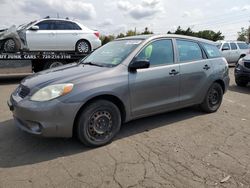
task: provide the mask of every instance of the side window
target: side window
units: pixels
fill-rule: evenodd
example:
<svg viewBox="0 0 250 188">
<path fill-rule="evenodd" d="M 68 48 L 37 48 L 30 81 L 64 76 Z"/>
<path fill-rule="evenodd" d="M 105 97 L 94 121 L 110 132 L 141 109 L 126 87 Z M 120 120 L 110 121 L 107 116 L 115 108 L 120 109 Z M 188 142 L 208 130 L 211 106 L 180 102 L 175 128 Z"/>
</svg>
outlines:
<svg viewBox="0 0 250 188">
<path fill-rule="evenodd" d="M 202 44 L 209 58 L 212 58 L 221 57 L 221 54 L 219 50 L 216 45 L 213 45 L 204 43 Z"/>
<path fill-rule="evenodd" d="M 222 51 L 224 49 L 225 50 L 226 49 L 230 50 L 230 48 L 229 43 L 224 43 L 222 47 Z"/>
<path fill-rule="evenodd" d="M 191 61 L 199 60 L 203 59 L 202 51 L 201 50 L 198 44 L 198 43 L 190 41 L 180 40 L 177 39 L 176 42 L 177 42 L 177 46 L 179 54 L 179 58 L 180 62 Z"/>
<path fill-rule="evenodd" d="M 71 22 L 70 23 L 72 24 L 72 28 L 75 30 L 82 30 L 80 26 L 75 23 Z"/>
<path fill-rule="evenodd" d="M 50 27 L 50 22 L 46 21 L 43 21 L 38 23 L 35 25 L 39 26 L 39 30 L 51 30 Z"/>
<path fill-rule="evenodd" d="M 161 40 L 155 41 L 146 46 L 139 54 L 137 57 L 137 59 L 145 60 L 149 60 L 150 64 L 150 67 L 155 66 L 167 64 L 173 64 L 174 62 L 174 54 L 173 49 L 172 40 L 166 39 Z"/>
<path fill-rule="evenodd" d="M 231 49 L 232 50 L 237 50 L 237 47 L 235 43 L 230 43 Z"/>
</svg>

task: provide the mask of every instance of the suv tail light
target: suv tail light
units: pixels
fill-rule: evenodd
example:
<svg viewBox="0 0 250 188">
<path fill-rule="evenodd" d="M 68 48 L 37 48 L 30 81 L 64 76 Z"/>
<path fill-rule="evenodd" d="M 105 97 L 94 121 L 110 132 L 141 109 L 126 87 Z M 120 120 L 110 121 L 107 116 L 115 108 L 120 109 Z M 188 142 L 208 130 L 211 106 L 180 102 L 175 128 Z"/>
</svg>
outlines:
<svg viewBox="0 0 250 188">
<path fill-rule="evenodd" d="M 101 37 L 100 36 L 100 33 L 97 31 L 94 32 L 94 33 L 97 38 Z"/>
</svg>

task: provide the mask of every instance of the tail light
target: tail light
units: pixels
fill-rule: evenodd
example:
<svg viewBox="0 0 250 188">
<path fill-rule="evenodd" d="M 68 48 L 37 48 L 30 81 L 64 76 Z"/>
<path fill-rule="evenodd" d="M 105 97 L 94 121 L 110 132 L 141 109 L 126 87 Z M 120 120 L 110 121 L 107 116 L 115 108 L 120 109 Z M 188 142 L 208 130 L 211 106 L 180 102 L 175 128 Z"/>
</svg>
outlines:
<svg viewBox="0 0 250 188">
<path fill-rule="evenodd" d="M 100 33 L 97 31 L 94 32 L 94 33 L 97 38 L 101 37 L 100 36 Z"/>
</svg>

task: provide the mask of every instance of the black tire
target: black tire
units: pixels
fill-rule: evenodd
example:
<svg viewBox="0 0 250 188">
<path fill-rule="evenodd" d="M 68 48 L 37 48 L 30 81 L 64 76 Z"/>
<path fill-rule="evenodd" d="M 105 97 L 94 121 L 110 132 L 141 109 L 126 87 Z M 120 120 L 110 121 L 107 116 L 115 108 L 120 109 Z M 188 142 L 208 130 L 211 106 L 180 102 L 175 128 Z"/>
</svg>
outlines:
<svg viewBox="0 0 250 188">
<path fill-rule="evenodd" d="M 222 102 L 223 96 L 223 91 L 222 86 L 218 83 L 213 83 L 210 87 L 204 99 L 204 100 L 200 106 L 203 111 L 208 113 L 212 113 L 217 111 L 219 108 Z"/>
<path fill-rule="evenodd" d="M 77 42 L 75 48 L 76 52 L 86 54 L 90 53 L 91 49 L 90 43 L 88 41 L 84 40 L 81 40 Z"/>
<path fill-rule="evenodd" d="M 20 48 L 20 46 L 16 40 L 12 38 L 5 40 L 3 44 L 3 50 L 4 52 L 8 52 L 12 53 L 17 52 Z"/>
<path fill-rule="evenodd" d="M 43 70 L 49 69 L 57 67 L 64 65 L 64 63 L 60 61 L 52 61 L 50 62 L 46 62 L 44 66 Z"/>
<path fill-rule="evenodd" d="M 248 81 L 241 80 L 239 79 L 235 79 L 235 81 L 237 85 L 237 86 L 242 87 L 246 87 L 248 83 Z"/>
<path fill-rule="evenodd" d="M 119 132 L 121 125 L 121 115 L 119 110 L 117 106 L 111 102 L 110 101 L 102 100 L 96 100 L 86 107 L 81 113 L 78 119 L 77 124 L 77 132 L 78 138 L 81 142 L 87 146 L 92 147 L 97 147 L 105 145 L 111 142 L 115 135 Z"/>
</svg>

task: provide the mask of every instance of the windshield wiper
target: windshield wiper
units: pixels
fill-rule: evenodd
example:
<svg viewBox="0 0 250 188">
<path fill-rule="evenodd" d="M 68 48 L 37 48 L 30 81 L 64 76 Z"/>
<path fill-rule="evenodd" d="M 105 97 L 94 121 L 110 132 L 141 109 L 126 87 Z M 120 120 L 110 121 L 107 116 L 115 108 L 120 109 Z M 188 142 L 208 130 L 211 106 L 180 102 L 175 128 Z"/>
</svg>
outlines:
<svg viewBox="0 0 250 188">
<path fill-rule="evenodd" d="M 81 64 L 85 65 L 89 65 L 93 66 L 104 67 L 104 65 L 96 63 L 90 62 L 84 62 Z"/>
</svg>

